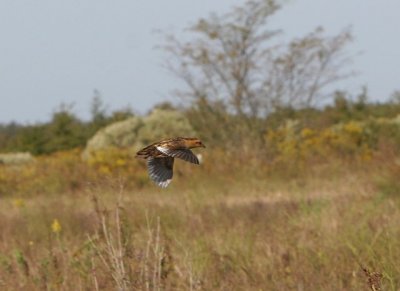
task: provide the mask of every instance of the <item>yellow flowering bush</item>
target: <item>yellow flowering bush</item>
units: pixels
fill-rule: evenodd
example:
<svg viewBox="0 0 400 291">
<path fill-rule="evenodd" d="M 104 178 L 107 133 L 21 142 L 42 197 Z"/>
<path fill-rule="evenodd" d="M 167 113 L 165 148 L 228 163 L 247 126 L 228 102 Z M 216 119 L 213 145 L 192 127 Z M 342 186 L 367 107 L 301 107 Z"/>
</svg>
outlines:
<svg viewBox="0 0 400 291">
<path fill-rule="evenodd" d="M 367 161 L 383 153 L 391 151 L 395 154 L 399 152 L 400 136 L 400 125 L 398 118 L 391 120 L 382 118 L 378 120 L 358 121 L 350 121 L 323 128 L 313 128 L 302 125 L 299 121 L 288 121 L 279 127 L 267 131 L 265 137 L 266 149 L 261 149 L 265 155 L 256 155 L 251 150 L 240 155 L 226 146 L 216 147 L 203 153 L 208 161 L 217 160 L 222 162 L 209 162 L 205 161 L 199 169 L 208 175 L 213 171 L 229 175 L 231 169 L 241 168 L 244 163 L 260 162 L 260 166 L 271 169 L 276 161 L 284 166 L 298 163 L 323 162 L 333 159 Z M 59 195 L 61 193 L 77 193 L 87 188 L 88 184 L 101 183 L 117 179 L 123 182 L 126 188 L 136 188 L 151 184 L 147 171 L 145 161 L 135 158 L 136 149 L 130 146 L 122 147 L 107 146 L 93 151 L 86 159 L 82 159 L 82 150 L 78 148 L 73 150 L 61 151 L 48 155 L 36 156 L 32 162 L 22 163 L 0 163 L 0 196 L 13 196 L 15 208 L 22 208 L 24 198 L 45 194 Z M 183 172 L 188 173 L 193 170 L 190 166 Z"/>
<path fill-rule="evenodd" d="M 310 159 L 333 157 L 339 157 L 343 158 L 352 157 L 369 159 L 371 155 L 372 150 L 370 145 L 369 130 L 363 123 L 352 121 L 323 129 L 317 130 L 306 127 L 302 128 L 299 122 L 294 121 L 290 121 L 277 129 L 268 131 L 266 137 L 266 142 L 271 149 L 277 160 L 284 161 L 304 161 Z"/>
<path fill-rule="evenodd" d="M 100 173 L 105 174 L 110 174 L 117 171 L 120 172 L 134 171 L 137 166 L 137 161 L 134 156 L 135 153 L 131 150 L 127 149 L 121 149 L 113 147 L 92 152 L 91 156 L 87 161 L 88 165 L 95 169 Z"/>
<path fill-rule="evenodd" d="M 126 183 L 125 187 L 133 187 L 144 185 L 148 181 L 145 163 L 139 161 L 135 158 L 133 150 L 125 149 L 110 148 L 103 150 L 94 152 L 88 161 L 81 160 L 81 149 L 59 152 L 49 155 L 37 157 L 34 163 L 29 163 L 17 165 L 0 165 L 0 197 L 5 195 L 10 196 L 26 197 L 34 195 L 49 194 L 59 195 L 60 193 L 80 191 L 86 188 L 89 183 L 103 182 L 105 177 L 115 177 L 122 178 Z"/>
</svg>

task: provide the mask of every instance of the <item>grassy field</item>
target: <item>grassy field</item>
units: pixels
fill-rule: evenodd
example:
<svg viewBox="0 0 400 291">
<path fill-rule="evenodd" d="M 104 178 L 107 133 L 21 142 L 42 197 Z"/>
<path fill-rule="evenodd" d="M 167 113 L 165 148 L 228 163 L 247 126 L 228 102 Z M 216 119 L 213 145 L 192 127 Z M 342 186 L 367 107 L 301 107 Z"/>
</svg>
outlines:
<svg viewBox="0 0 400 291">
<path fill-rule="evenodd" d="M 101 179 L 87 181 L 76 186 L 77 175 L 89 180 L 80 165 L 71 166 L 70 159 L 64 159 L 71 172 L 61 171 L 64 180 L 72 179 L 75 186 L 61 193 L 55 185 L 49 190 L 39 187 L 29 195 L 24 195 L 26 190 L 3 196 L 0 206 L 0 285 L 2 290 L 265 290 L 391 290 L 400 289 L 400 227 L 399 168 L 393 158 L 365 162 L 353 162 L 335 161 L 296 168 L 283 167 L 270 169 L 252 162 L 246 166 L 239 161 L 227 168 L 225 159 L 219 160 L 205 155 L 203 166 L 197 167 L 177 161 L 175 179 L 167 190 L 160 189 L 148 182 L 139 187 L 129 186 L 130 175 L 103 175 Z M 34 163 L 43 172 L 54 158 L 60 161 L 60 155 Z M 43 177 L 35 173 L 30 179 L 47 177 L 46 183 L 58 185 L 47 171 Z M 144 175 L 144 165 L 139 163 L 140 175 Z"/>
</svg>

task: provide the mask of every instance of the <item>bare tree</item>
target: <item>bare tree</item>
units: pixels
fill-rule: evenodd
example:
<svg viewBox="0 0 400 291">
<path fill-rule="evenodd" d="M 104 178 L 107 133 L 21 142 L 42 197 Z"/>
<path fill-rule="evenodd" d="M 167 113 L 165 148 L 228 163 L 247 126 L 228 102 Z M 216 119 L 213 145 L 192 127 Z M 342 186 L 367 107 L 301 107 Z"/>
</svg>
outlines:
<svg viewBox="0 0 400 291">
<path fill-rule="evenodd" d="M 273 1 L 249 1 L 242 7 L 236 8 L 230 13 L 220 16 L 213 14 L 207 19 L 201 19 L 189 30 L 197 36 L 189 42 L 183 43 L 173 37 L 169 38 L 165 48 L 170 52 L 174 59 L 168 63 L 168 67 L 180 78 L 185 82 L 188 90 L 178 92 L 184 96 L 195 100 L 204 99 L 208 101 L 223 101 L 230 112 L 240 115 L 247 115 L 256 116 L 259 111 L 259 103 L 258 88 L 262 83 L 262 67 L 260 61 L 265 60 L 265 56 L 269 50 L 264 44 L 278 32 L 267 30 L 265 26 L 267 19 L 279 8 Z"/>
<path fill-rule="evenodd" d="M 267 98 L 264 100 L 269 108 L 274 109 L 277 107 L 287 107 L 302 108 L 314 106 L 328 97 L 328 93 L 323 90 L 328 86 L 353 74 L 342 72 L 351 59 L 345 52 L 344 48 L 352 38 L 350 31 L 347 29 L 332 37 L 325 37 L 323 34 L 323 29 L 319 27 L 314 31 L 302 38 L 294 40 L 282 51 L 278 50 L 272 53 L 275 57 L 270 58 L 265 71 L 265 77 L 262 90 Z"/>
<path fill-rule="evenodd" d="M 267 20 L 280 8 L 273 0 L 263 0 L 255 1 L 249 0 L 241 7 L 233 9 L 230 13 L 220 16 L 213 14 L 206 19 L 202 19 L 189 29 L 193 37 L 187 42 L 180 41 L 170 35 L 164 48 L 170 53 L 171 57 L 167 67 L 186 83 L 186 89 L 179 91 L 180 96 L 188 97 L 193 101 L 205 100 L 210 103 L 217 102 L 223 102 L 229 112 L 241 116 L 256 117 L 272 111 L 278 107 L 286 106 L 297 107 L 306 107 L 314 105 L 320 100 L 326 96 L 323 89 L 329 85 L 347 76 L 342 70 L 348 61 L 348 57 L 344 54 L 344 47 L 352 38 L 348 29 L 332 37 L 325 37 L 321 28 L 317 29 L 304 37 L 293 41 L 288 45 L 273 46 L 271 40 L 279 31 L 267 29 Z"/>
<path fill-rule="evenodd" d="M 265 116 L 281 108 L 303 108 L 313 106 L 328 96 L 325 88 L 348 75 L 342 72 L 349 59 L 343 49 L 352 38 L 348 29 L 332 37 L 325 37 L 321 27 L 303 37 L 286 44 L 277 45 L 276 37 L 281 31 L 270 29 L 268 23 L 271 17 L 280 7 L 272 0 L 249 0 L 241 7 L 235 8 L 229 13 L 222 15 L 213 14 L 205 19 L 201 19 L 188 30 L 190 38 L 186 41 L 169 36 L 163 48 L 169 53 L 167 67 L 186 85 L 177 94 L 188 101 L 187 114 L 195 130 L 199 131 L 208 143 L 223 144 L 228 143 L 241 152 L 241 156 L 247 151 L 254 151 L 254 148 L 263 148 L 266 129 Z"/>
</svg>

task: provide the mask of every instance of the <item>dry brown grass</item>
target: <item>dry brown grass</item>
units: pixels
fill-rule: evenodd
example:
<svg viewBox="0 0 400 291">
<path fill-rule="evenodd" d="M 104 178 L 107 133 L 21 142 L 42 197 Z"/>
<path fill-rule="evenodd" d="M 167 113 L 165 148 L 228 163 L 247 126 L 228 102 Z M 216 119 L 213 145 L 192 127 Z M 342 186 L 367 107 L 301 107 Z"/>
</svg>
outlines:
<svg viewBox="0 0 400 291">
<path fill-rule="evenodd" d="M 6 195 L 0 206 L 0 287 L 5 290 L 254 290 L 378 290 L 397 290 L 400 286 L 400 250 L 399 243 L 400 200 L 396 175 L 399 168 L 390 159 L 367 164 L 332 163 L 305 167 L 300 173 L 297 168 L 265 169 L 258 171 L 254 164 L 247 168 L 233 163 L 229 169 L 219 163 L 213 168 L 206 155 L 204 166 L 197 168 L 178 162 L 175 179 L 168 189 L 164 190 L 152 186 L 123 188 L 125 176 L 121 178 L 110 176 L 103 181 L 97 180 L 72 192 L 38 193 L 34 195 Z M 51 226 L 56 218 L 61 227 L 57 232 Z"/>
</svg>

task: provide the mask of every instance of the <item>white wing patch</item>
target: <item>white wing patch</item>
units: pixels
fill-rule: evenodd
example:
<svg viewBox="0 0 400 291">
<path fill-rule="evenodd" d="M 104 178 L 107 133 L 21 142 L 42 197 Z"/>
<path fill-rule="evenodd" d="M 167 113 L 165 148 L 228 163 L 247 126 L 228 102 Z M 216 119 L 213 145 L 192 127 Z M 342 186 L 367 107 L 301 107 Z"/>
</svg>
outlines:
<svg viewBox="0 0 400 291">
<path fill-rule="evenodd" d="M 169 156 L 172 157 L 181 159 L 194 164 L 199 164 L 199 162 L 198 158 L 194 155 L 192 151 L 188 149 L 178 149 L 172 150 L 164 147 L 156 146 L 157 150 L 164 154 Z"/>
<path fill-rule="evenodd" d="M 161 152 L 167 155 L 169 155 L 169 149 L 164 147 L 158 146 L 156 146 L 156 149 Z"/>
</svg>

